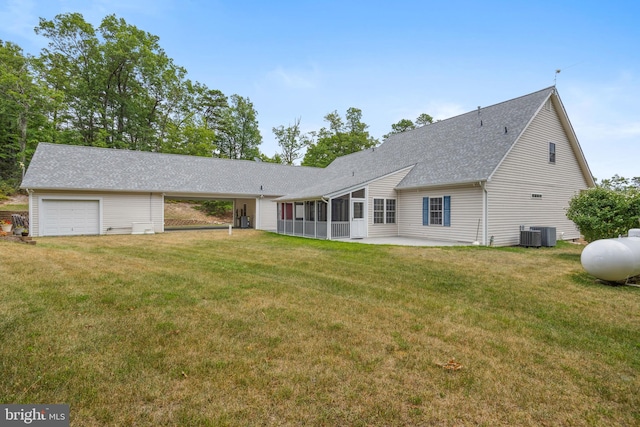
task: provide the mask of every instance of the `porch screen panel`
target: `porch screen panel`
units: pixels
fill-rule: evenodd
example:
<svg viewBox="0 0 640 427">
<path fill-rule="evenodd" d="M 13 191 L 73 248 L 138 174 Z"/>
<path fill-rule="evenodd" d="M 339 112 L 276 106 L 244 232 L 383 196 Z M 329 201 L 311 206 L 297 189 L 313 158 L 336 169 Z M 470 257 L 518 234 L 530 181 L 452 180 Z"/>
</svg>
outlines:
<svg viewBox="0 0 640 427">
<path fill-rule="evenodd" d="M 344 198 L 337 198 L 332 200 L 332 212 L 331 210 L 332 218 L 332 222 L 340 222 L 349 221 L 349 200 L 348 196 Z"/>
</svg>

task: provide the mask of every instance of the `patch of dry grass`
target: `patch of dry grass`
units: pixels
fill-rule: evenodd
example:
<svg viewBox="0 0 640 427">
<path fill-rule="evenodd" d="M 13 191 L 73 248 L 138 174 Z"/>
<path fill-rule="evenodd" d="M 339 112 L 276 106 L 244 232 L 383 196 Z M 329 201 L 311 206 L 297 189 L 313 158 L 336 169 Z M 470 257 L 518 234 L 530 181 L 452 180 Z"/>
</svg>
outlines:
<svg viewBox="0 0 640 427">
<path fill-rule="evenodd" d="M 147 236 L 112 236 L 39 239 L 36 246 L 1 243 L 0 286 L 0 400 L 4 403 L 70 403 L 73 425 L 409 425 L 632 425 L 640 423 L 640 295 L 637 288 L 601 286 L 580 269 L 578 245 L 539 249 L 433 248 L 378 246 L 309 240 L 244 230 L 229 236 L 226 231 L 177 233 Z M 443 368 L 452 358 L 463 367 L 457 371 Z"/>
</svg>

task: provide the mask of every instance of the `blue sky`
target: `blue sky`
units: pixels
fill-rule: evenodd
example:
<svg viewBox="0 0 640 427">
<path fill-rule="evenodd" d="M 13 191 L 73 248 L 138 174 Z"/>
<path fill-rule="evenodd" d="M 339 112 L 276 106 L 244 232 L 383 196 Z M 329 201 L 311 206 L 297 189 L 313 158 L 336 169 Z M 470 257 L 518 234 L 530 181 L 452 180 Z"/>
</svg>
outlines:
<svg viewBox="0 0 640 427">
<path fill-rule="evenodd" d="M 348 107 L 359 107 L 372 135 L 380 139 L 401 118 L 414 120 L 421 112 L 443 119 L 552 86 L 556 76 L 558 89 L 594 176 L 600 180 L 617 174 L 628 177 L 640 176 L 640 24 L 640 2 L 569 1 L 476 1 L 333 1 L 127 0 L 0 0 L 0 39 L 18 43 L 27 53 L 38 54 L 47 41 L 33 32 L 40 16 L 51 20 L 58 13 L 79 12 L 96 27 L 105 15 L 113 13 L 143 30 L 160 37 L 160 44 L 174 61 L 188 70 L 188 77 L 229 95 L 236 93 L 250 98 L 256 108 L 264 142 L 260 150 L 270 156 L 278 150 L 271 128 L 290 124 L 299 116 L 303 132 L 321 129 L 325 114 L 337 110 L 343 117 Z"/>
</svg>

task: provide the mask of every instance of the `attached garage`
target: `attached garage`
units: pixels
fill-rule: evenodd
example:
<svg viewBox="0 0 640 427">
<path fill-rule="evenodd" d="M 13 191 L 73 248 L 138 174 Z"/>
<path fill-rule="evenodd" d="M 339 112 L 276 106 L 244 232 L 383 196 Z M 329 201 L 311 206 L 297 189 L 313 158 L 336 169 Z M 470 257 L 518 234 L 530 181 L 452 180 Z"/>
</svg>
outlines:
<svg viewBox="0 0 640 427">
<path fill-rule="evenodd" d="M 147 234 L 164 232 L 164 199 L 208 200 L 233 200 L 240 216 L 240 208 L 252 228 L 276 231 L 276 198 L 317 182 L 322 172 L 320 168 L 303 168 L 256 161 L 236 160 L 58 144 L 39 143 L 21 185 L 29 193 L 30 236 L 53 236 L 125 234 Z"/>
<path fill-rule="evenodd" d="M 100 200 L 49 199 L 42 199 L 40 205 L 40 236 L 57 236 L 80 235 L 96 235 L 100 234 Z"/>
</svg>

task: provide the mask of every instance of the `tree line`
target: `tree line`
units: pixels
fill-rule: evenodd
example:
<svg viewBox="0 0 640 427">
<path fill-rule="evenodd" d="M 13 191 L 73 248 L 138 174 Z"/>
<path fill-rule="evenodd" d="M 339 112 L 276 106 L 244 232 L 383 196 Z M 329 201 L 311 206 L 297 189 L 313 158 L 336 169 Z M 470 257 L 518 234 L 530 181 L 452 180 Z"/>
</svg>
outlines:
<svg viewBox="0 0 640 427">
<path fill-rule="evenodd" d="M 339 156 L 378 145 L 379 141 L 369 134 L 360 109 L 349 108 L 344 119 L 335 110 L 324 117 L 329 126 L 304 134 L 300 132 L 300 119 L 286 127 L 281 125 L 272 129 L 281 151 L 271 158 L 260 152 L 262 137 L 258 128 L 258 114 L 250 99 L 237 94 L 227 96 L 218 90 L 187 78 L 187 70 L 174 62 L 161 47 L 158 37 L 142 30 L 113 15 L 106 16 L 97 28 L 89 23 L 78 13 L 59 14 L 52 20 L 41 18 L 35 32 L 48 40 L 47 46 L 36 56 L 25 54 L 20 46 L 0 39 L 0 190 L 16 189 L 38 142 L 45 142 L 238 159 L 252 159 L 289 164 L 301 160 L 302 165 L 323 167 Z M 415 127 L 412 122 L 404 120 L 392 126 L 392 134 Z M 424 124 L 431 117 L 423 114 L 416 123 Z"/>
</svg>

